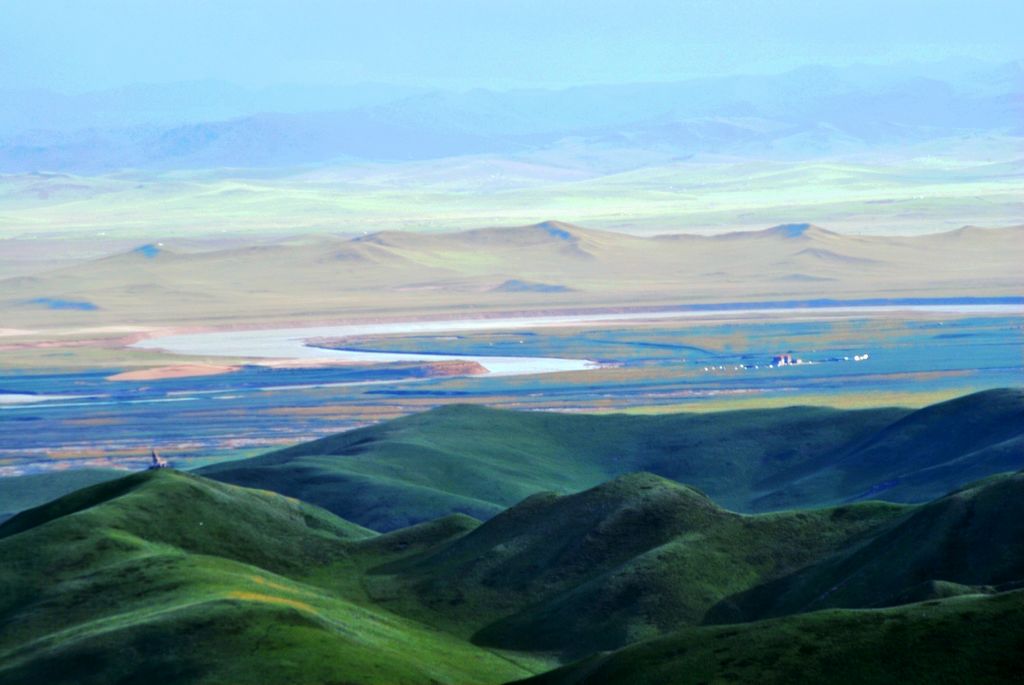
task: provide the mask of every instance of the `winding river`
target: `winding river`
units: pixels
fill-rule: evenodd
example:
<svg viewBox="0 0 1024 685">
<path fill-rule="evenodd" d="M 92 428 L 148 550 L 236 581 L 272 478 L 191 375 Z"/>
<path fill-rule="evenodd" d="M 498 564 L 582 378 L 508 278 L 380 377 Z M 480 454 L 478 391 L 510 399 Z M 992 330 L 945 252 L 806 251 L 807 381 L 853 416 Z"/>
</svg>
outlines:
<svg viewBox="0 0 1024 685">
<path fill-rule="evenodd" d="M 894 304 L 871 306 L 774 307 L 682 309 L 647 312 L 639 312 L 400 322 L 189 333 L 158 336 L 136 342 L 133 347 L 201 357 L 229 357 L 259 360 L 288 360 L 313 363 L 354 363 L 431 362 L 460 360 L 476 362 L 494 376 L 511 376 L 576 371 L 598 368 L 600 363 L 588 359 L 439 354 L 331 349 L 316 346 L 316 340 L 343 340 L 356 337 L 523 329 L 621 322 L 637 322 L 676 319 L 716 317 L 783 316 L 790 318 L 805 318 L 860 316 L 882 316 L 902 312 L 993 315 L 1024 313 L 1024 306 L 1017 304 L 937 304 L 915 305 Z"/>
</svg>

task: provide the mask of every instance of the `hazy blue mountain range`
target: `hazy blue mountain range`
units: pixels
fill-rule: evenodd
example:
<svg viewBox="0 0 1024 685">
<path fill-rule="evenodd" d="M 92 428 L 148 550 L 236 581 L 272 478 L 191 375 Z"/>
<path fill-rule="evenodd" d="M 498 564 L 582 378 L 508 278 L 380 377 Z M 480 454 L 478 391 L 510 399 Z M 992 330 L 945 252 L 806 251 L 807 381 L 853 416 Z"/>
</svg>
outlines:
<svg viewBox="0 0 1024 685">
<path fill-rule="evenodd" d="M 813 65 L 778 75 L 717 77 L 680 82 L 582 86 L 558 90 L 471 90 L 463 92 L 433 91 L 375 84 L 342 88 L 281 88 L 251 91 L 215 82 L 132 87 L 73 97 L 38 91 L 3 92 L 0 107 L 0 172 L 52 170 L 95 172 L 127 168 L 156 169 L 295 166 L 354 159 L 384 161 L 430 159 L 471 154 L 512 154 L 569 145 L 608 149 L 642 149 L 682 158 L 699 153 L 798 158 L 875 149 L 978 134 L 1017 136 L 1024 134 L 1021 99 L 1024 88 L 1024 69 L 1019 61 L 994 66 L 971 62 L 924 66 L 836 68 Z"/>
</svg>

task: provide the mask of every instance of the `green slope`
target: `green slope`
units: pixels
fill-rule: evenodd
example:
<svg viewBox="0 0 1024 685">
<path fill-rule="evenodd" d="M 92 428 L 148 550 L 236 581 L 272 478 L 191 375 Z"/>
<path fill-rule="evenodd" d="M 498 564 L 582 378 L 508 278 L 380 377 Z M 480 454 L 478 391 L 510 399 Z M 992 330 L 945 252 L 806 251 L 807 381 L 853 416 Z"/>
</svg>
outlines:
<svg viewBox="0 0 1024 685">
<path fill-rule="evenodd" d="M 835 607 L 860 607 L 883 606 L 930 597 L 987 591 L 1024 580 L 1024 472 L 988 478 L 921 507 L 868 542 L 810 567 L 725 600 L 709 614 L 709 621 L 733 622 Z"/>
<path fill-rule="evenodd" d="M 923 506 L 868 502 L 823 509 L 747 515 L 724 510 L 698 490 L 646 473 L 628 474 L 576 495 L 536 494 L 484 523 L 458 514 L 380 535 L 314 507 L 270 492 L 241 488 L 174 471 L 151 471 L 89 487 L 13 517 L 0 530 L 0 683 L 198 682 L 203 683 L 494 683 L 523 678 L 554 665 L 553 654 L 575 659 L 610 649 L 623 649 L 553 673 L 540 682 L 815 682 L 832 675 L 849 682 L 935 676 L 932 660 L 967 649 L 963 662 L 944 661 L 949 683 L 1002 674 L 1024 647 L 1024 594 L 1012 590 L 1024 584 L 1024 473 L 992 477 Z M 903 603 L 927 597 L 946 598 L 887 610 L 828 609 Z M 739 621 L 788 613 L 797 615 L 726 626 L 705 625 L 710 621 Z"/>
<path fill-rule="evenodd" d="M 687 685 L 697 683 L 749 683 L 789 685 L 796 683 L 910 683 L 935 684 L 1020 682 L 1021 666 L 1024 661 L 1024 590 L 989 597 L 974 595 L 874 611 L 832 610 L 741 625 L 685 629 L 663 638 L 637 644 L 606 655 L 599 655 L 522 682 L 537 685 Z"/>
<path fill-rule="evenodd" d="M 1024 389 L 998 389 L 970 395 L 933 405 L 914 412 L 874 435 L 870 436 L 816 473 L 788 483 L 755 503 L 757 508 L 770 508 L 776 504 L 802 500 L 821 491 L 840 491 L 853 493 L 853 498 L 879 497 L 901 501 L 927 501 L 985 476 L 1020 469 L 1024 464 Z"/>
<path fill-rule="evenodd" d="M 631 474 L 576 495 L 537 494 L 462 536 L 424 554 L 376 568 L 367 581 L 385 606 L 468 636 L 478 643 L 512 649 L 558 651 L 570 657 L 620 646 L 683 626 L 700 623 L 708 609 L 726 596 L 796 570 L 855 544 L 907 514 L 903 506 L 875 503 L 806 512 L 745 516 L 722 510 L 701 493 L 652 474 Z"/>
<path fill-rule="evenodd" d="M 98 483 L 125 476 L 127 472 L 121 470 L 93 468 L 82 468 L 69 470 L 5 477 L 0 477 L 0 522 L 23 510 L 40 505 L 81 488 Z"/>
<path fill-rule="evenodd" d="M 582 415 L 506 411 L 455 405 L 318 440 L 248 460 L 214 465 L 201 470 L 208 477 L 241 485 L 270 489 L 318 504 L 343 517 L 376 530 L 388 530 L 458 512 L 485 519 L 538 491 L 577 492 L 625 473 L 647 471 L 700 488 L 723 507 L 746 512 L 820 506 L 876 497 L 896 502 L 924 502 L 979 477 L 1024 467 L 1024 391 L 1017 388 L 982 392 L 914 412 L 900 409 L 842 410 L 809 407 L 658 416 Z"/>
<path fill-rule="evenodd" d="M 1004 591 L 1024 583 L 1024 473 L 993 477 L 928 504 L 915 506 L 870 502 L 830 508 L 744 516 L 720 508 L 697 491 L 653 475 L 631 474 L 576 495 L 539 494 L 432 549 L 372 569 L 365 583 L 383 605 L 470 638 L 476 643 L 509 649 L 555 651 L 568 658 L 619 647 L 688 625 L 740 622 L 831 607 L 878 607 L 937 597 Z"/>
<path fill-rule="evenodd" d="M 359 587 L 359 561 L 377 563 L 401 556 L 380 543 L 355 552 L 361 541 L 375 541 L 371 532 L 317 508 L 267 492 L 247 490 L 172 471 L 154 471 L 93 486 L 15 516 L 0 528 L 0 683 L 200 682 L 205 683 L 331 682 L 360 683 L 489 683 L 527 675 L 531 672 L 507 658 L 374 607 Z M 434 531 L 434 539 L 444 539 L 446 530 Z"/>
</svg>

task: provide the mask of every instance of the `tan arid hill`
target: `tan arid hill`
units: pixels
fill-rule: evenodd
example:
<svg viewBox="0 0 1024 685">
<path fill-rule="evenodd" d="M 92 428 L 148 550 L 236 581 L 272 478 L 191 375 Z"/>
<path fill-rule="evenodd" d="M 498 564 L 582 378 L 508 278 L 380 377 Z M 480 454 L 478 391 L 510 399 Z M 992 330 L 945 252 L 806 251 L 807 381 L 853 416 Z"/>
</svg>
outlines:
<svg viewBox="0 0 1024 685">
<path fill-rule="evenodd" d="M 950 232 L 911 237 L 845 235 L 807 224 L 787 224 L 764 230 L 705 236 L 678 234 L 646 237 L 594 230 L 551 221 L 525 227 L 481 229 L 451 233 L 380 232 L 357 238 L 319 236 L 201 252 L 155 244 L 43 274 L 0 280 L 0 318 L 8 328 L 51 329 L 59 327 L 126 325 L 210 326 L 438 315 L 675 305 L 697 303 L 893 297 L 904 298 L 1017 296 L 1024 290 L 1019 264 L 1024 263 L 1024 226 L 993 229 L 967 227 Z"/>
</svg>

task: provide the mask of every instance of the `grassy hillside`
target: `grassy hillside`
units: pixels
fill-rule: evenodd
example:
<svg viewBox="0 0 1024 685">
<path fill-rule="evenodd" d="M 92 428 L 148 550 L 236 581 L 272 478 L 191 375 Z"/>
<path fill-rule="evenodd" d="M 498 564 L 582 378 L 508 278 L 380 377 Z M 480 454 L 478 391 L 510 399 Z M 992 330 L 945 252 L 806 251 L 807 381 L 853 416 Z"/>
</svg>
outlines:
<svg viewBox="0 0 1024 685">
<path fill-rule="evenodd" d="M 424 554 L 374 569 L 366 584 L 386 606 L 466 635 L 473 633 L 474 642 L 514 649 L 551 651 L 577 656 L 599 649 L 612 649 L 680 626 L 700 623 L 706 611 L 717 601 L 738 589 L 793 571 L 859 542 L 906 513 L 902 506 L 872 503 L 838 509 L 747 517 L 723 510 L 698 491 L 650 474 L 639 473 L 620 477 L 583 493 L 561 497 L 548 493 L 535 495 L 466 534 Z"/>
<path fill-rule="evenodd" d="M 328 682 L 366 683 L 495 682 L 530 673 L 508 659 L 372 607 L 359 590 L 351 547 L 374 534 L 314 507 L 267 492 L 246 490 L 171 471 L 142 473 L 87 488 L 16 516 L 0 527 L 0 677 L 1 683 L 203 682 L 207 683 Z M 378 549 L 375 559 L 393 558 Z"/>
<path fill-rule="evenodd" d="M 915 412 L 899 409 L 845 410 L 806 407 L 654 416 L 614 415 L 597 416 L 506 411 L 455 405 L 314 441 L 248 460 L 214 465 L 201 470 L 208 477 L 241 485 L 270 489 L 317 504 L 347 519 L 376 530 L 389 530 L 456 512 L 486 519 L 528 496 L 541 491 L 576 492 L 623 474 L 644 470 L 698 488 L 724 507 L 738 511 L 765 511 L 828 505 L 873 498 L 897 502 L 923 502 L 985 475 L 1024 468 L 1024 450 L 1018 449 L 1024 430 L 1024 390 L 1010 389 L 981 392 Z"/>
<path fill-rule="evenodd" d="M 1005 683 L 1018 681 L 1024 652 L 1024 590 L 989 597 L 975 595 L 872 611 L 833 610 L 742 625 L 685 629 L 663 638 L 634 645 L 610 654 L 592 657 L 575 664 L 522 682 L 534 685 L 661 685 L 731 682 L 789 685 L 795 683 Z"/>
<path fill-rule="evenodd" d="M 866 607 L 890 605 L 918 599 L 992 590 L 1024 580 L 1024 472 L 989 478 L 922 506 L 864 546 L 856 547 L 793 574 L 725 600 L 709 614 L 710 621 L 731 622 L 836 607 Z"/>
<path fill-rule="evenodd" d="M 242 485 L 272 489 L 322 506 L 345 518 L 382 531 L 456 512 L 486 519 L 530 495 L 541 491 L 578 492 L 621 474 L 644 470 L 692 484 L 730 508 L 743 509 L 757 483 L 780 466 L 806 463 L 860 438 L 865 432 L 880 430 L 906 413 L 901 410 L 841 411 L 813 408 L 731 412 L 701 415 L 633 416 L 617 415 L 595 416 L 495 410 L 477 406 L 453 405 L 315 441 L 245 461 L 215 465 L 201 471 L 205 476 Z"/>
<path fill-rule="evenodd" d="M 1024 474 L 995 477 L 926 505 L 913 506 L 868 502 L 831 508 L 744 516 L 719 508 L 701 492 L 650 474 L 629 474 L 575 495 L 536 494 L 481 525 L 460 515 L 358 542 L 354 554 L 401 551 L 403 558 L 381 564 L 365 563 L 363 584 L 370 597 L 381 606 L 485 645 L 517 650 L 557 652 L 567 659 L 655 637 L 683 626 L 715 622 L 737 622 L 777 614 L 801 613 L 825 607 L 864 607 L 903 603 L 924 598 L 1006 590 L 1024 579 L 1024 547 L 1020 524 L 1001 522 L 998 511 L 1014 517 L 1024 499 Z"/>
<path fill-rule="evenodd" d="M 633 670 L 651 682 L 668 682 L 665 667 L 706 674 L 709 681 L 766 673 L 765 682 L 821 678 L 826 662 L 836 661 L 847 680 L 862 670 L 866 681 L 917 663 L 945 646 L 955 624 L 971 654 L 951 674 L 1001 674 L 1006 650 L 1020 650 L 1022 630 L 1006 612 L 1020 612 L 1024 571 L 1020 504 L 1024 499 L 1024 473 L 990 478 L 931 503 L 915 506 L 870 502 L 827 508 L 745 516 L 722 509 L 700 491 L 645 472 L 626 475 L 575 495 L 535 494 L 485 523 L 458 514 L 379 535 L 316 507 L 262 490 L 249 490 L 170 470 L 143 472 L 83 489 L 15 516 L 0 526 L 0 683 L 204 682 L 494 683 L 523 678 L 554 666 L 553 653 L 569 659 L 668 635 L 549 675 L 549 681 L 614 682 Z M 885 611 L 831 610 L 803 615 L 809 609 L 894 604 L 926 597 L 949 599 Z M 900 662 L 899 651 L 878 652 L 878 635 L 907 649 L 918 639 L 929 641 Z M 801 615 L 730 626 L 699 626 L 709 620 L 740 621 L 783 612 Z M 793 670 L 801 657 L 808 661 L 806 675 Z"/>
<path fill-rule="evenodd" d="M 810 476 L 786 485 L 755 503 L 758 509 L 805 498 L 804 494 L 829 489 L 851 492 L 858 498 L 872 497 L 893 498 L 899 501 L 924 501 L 991 474 L 1020 469 L 1024 460 L 1024 390 L 1004 389 L 971 395 L 926 407 L 907 416 L 853 447 L 836 461 Z"/>
<path fill-rule="evenodd" d="M 87 468 L 16 476 L 0 477 L 0 522 L 25 509 L 39 505 L 84 487 L 124 476 L 127 472 L 113 469 Z"/>
</svg>

